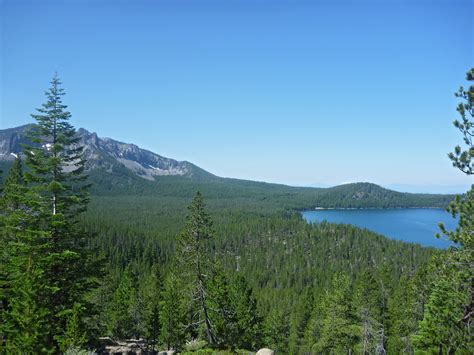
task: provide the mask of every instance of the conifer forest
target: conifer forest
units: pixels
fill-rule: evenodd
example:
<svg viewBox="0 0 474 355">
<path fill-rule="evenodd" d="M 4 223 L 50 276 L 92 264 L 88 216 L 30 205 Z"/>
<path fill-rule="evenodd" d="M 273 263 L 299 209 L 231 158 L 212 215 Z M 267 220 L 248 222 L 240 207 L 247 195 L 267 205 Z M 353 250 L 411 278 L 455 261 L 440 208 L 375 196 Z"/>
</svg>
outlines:
<svg viewBox="0 0 474 355">
<path fill-rule="evenodd" d="M 0 129 L 0 354 L 267 354 L 474 354 L 474 186 L 460 193 L 403 193 L 371 183 L 343 183 L 330 187 L 294 186 L 219 176 L 189 162 L 170 159 L 134 145 L 100 137 L 75 123 L 89 102 L 77 102 L 79 89 L 107 95 L 100 77 L 87 79 L 80 88 L 63 77 L 61 69 L 42 85 L 46 90 L 38 107 L 29 107 L 30 121 Z M 304 220 L 302 211 L 337 210 L 376 210 L 443 209 L 457 225 L 453 230 L 440 221 L 435 238 L 446 239 L 448 247 L 438 248 L 400 240 L 354 224 Z M 464 179 L 474 176 L 474 68 L 468 69 L 464 81 L 462 72 L 454 74 L 460 86 L 453 99 L 457 105 L 436 129 L 456 134 L 457 143 L 449 151 L 431 152 L 449 165 L 449 174 Z M 301 148 L 293 140 L 274 148 L 282 175 L 288 172 L 285 149 L 303 149 L 313 143 L 300 138 Z M 116 97 L 117 108 L 97 108 L 97 122 L 108 113 L 146 104 L 126 95 Z M 422 170 L 428 165 L 426 150 L 412 151 L 407 147 L 399 160 L 387 155 L 391 165 L 408 160 L 408 154 L 416 155 Z M 184 147 L 210 144 L 201 137 L 200 122 L 198 118 L 190 127 L 182 127 L 196 137 L 192 144 L 183 138 Z M 339 145 L 356 152 L 368 138 L 361 134 L 361 146 L 343 146 L 350 133 L 341 118 Z M 331 109 L 352 116 L 356 110 L 341 96 Z M 240 128 L 239 122 L 213 122 L 226 128 L 230 145 Z M 356 169 L 350 158 L 331 162 L 337 171 Z M 339 86 L 332 96 L 359 95 L 338 78 Z M 399 132 L 399 151 L 413 137 L 409 125 Z M 296 63 L 283 91 L 311 90 L 290 85 L 299 72 Z M 214 30 L 208 37 L 224 46 L 231 40 Z M 187 58 L 183 58 L 176 81 L 189 75 Z M 146 57 L 137 58 L 127 70 L 139 71 L 141 65 L 149 65 Z M 141 45 L 153 46 L 151 35 L 131 45 L 130 53 Z M 168 132 L 164 120 L 157 137 L 175 134 L 177 139 L 190 136 Z M 98 53 L 114 45 L 115 39 L 103 37 Z M 248 169 L 254 169 L 259 161 L 274 159 L 256 154 Z M 166 43 L 171 52 L 192 43 Z M 193 111 L 183 102 L 175 107 L 176 113 Z M 280 56 L 267 63 L 269 70 L 277 70 Z M 143 90 L 129 83 L 122 86 L 123 92 Z M 322 130 L 311 132 L 315 141 L 324 139 Z M 244 155 L 251 138 L 235 150 Z M 384 174 L 385 161 L 371 162 Z M 334 151 L 330 148 L 320 153 L 329 161 Z M 221 94 L 240 97 L 237 88 Z M 156 95 L 156 106 L 170 99 Z M 135 83 L 153 81 L 149 78 L 137 76 Z M 389 134 L 381 123 L 376 127 L 382 135 Z M 268 83 L 269 97 L 279 91 Z M 242 23 L 234 34 L 238 44 L 238 31 L 247 31 Z M 263 53 L 255 43 L 255 60 Z M 284 61 L 292 61 L 294 53 L 285 53 Z M 278 42 L 267 32 L 269 42 L 278 47 Z M 199 55 L 210 55 L 204 44 Z M 133 112 L 130 116 L 129 127 L 135 126 Z M 180 101 L 191 99 L 185 90 Z M 380 111 L 398 110 L 395 104 Z M 202 74 L 203 91 L 209 85 Z M 382 74 L 393 75 L 387 65 Z M 114 128 L 113 121 L 99 127 Z M 86 42 L 101 34 L 92 32 Z M 278 19 L 285 12 L 270 13 Z M 243 54 L 238 59 L 246 64 L 247 57 Z M 354 66 L 343 74 L 361 69 Z M 290 41 L 282 33 L 282 44 Z M 215 73 L 223 69 L 215 62 Z M 281 124 L 275 112 L 275 126 Z M 216 97 L 214 110 L 221 104 Z M 380 109 L 374 98 L 374 111 Z M 384 141 L 373 136 L 374 142 Z"/>
</svg>

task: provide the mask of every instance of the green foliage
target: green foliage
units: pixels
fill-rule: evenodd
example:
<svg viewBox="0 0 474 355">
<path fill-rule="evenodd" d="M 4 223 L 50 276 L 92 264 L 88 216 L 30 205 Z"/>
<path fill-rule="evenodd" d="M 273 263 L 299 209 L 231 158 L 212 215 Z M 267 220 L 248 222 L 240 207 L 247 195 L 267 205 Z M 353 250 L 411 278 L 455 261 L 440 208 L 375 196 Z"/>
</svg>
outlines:
<svg viewBox="0 0 474 355">
<path fill-rule="evenodd" d="M 112 297 L 109 307 L 110 310 L 108 314 L 110 320 L 108 332 L 114 337 L 123 339 L 132 337 L 134 335 L 132 328 L 134 326 L 132 314 L 132 306 L 134 306 L 136 289 L 132 279 L 130 267 L 127 267 L 120 280 L 120 282 Z"/>
<path fill-rule="evenodd" d="M 449 231 L 441 224 L 440 229 L 448 238 L 456 244 L 442 257 L 434 259 L 432 268 L 433 278 L 431 285 L 431 289 L 417 333 L 412 337 L 416 349 L 449 353 L 460 352 L 471 353 L 474 346 L 471 331 L 474 312 L 474 186 L 462 197 L 458 196 L 448 207 L 453 216 L 459 215 L 459 221 L 456 230 Z M 474 123 L 472 119 L 474 115 L 474 85 L 466 91 L 461 87 L 456 96 L 465 100 L 459 104 L 457 110 L 461 117 L 461 121 L 455 120 L 453 125 L 461 131 L 466 149 L 456 146 L 454 152 L 448 155 L 454 166 L 467 175 L 474 174 L 472 162 L 474 155 L 473 134 Z M 474 80 L 474 68 L 467 73 L 467 80 Z"/>
<path fill-rule="evenodd" d="M 11 276 L 11 280 L 8 304 L 4 312 L 2 312 L 2 333 L 6 335 L 4 346 L 5 353 L 48 353 L 52 350 L 45 346 L 48 333 L 51 329 L 47 321 L 49 310 L 42 305 L 38 299 L 38 293 L 44 292 L 43 275 L 40 269 L 34 266 L 32 260 L 24 258 L 20 259 L 19 258 L 14 261 L 21 261 L 25 263 L 21 265 L 16 264 L 16 269 Z"/>
<path fill-rule="evenodd" d="M 15 270 L 9 269 L 15 256 L 15 243 L 20 232 L 24 232 L 18 226 L 25 222 L 27 218 L 23 208 L 25 200 L 23 196 L 26 192 L 26 188 L 23 176 L 23 170 L 20 156 L 17 157 L 9 172 L 4 185 L 2 188 L 3 193 L 0 200 L 1 209 L 0 220 L 1 232 L 0 241 L 3 246 L 0 256 L 0 295 L 1 305 L 0 312 L 3 312 L 8 306 L 8 292 L 9 294 L 11 273 Z"/>
<path fill-rule="evenodd" d="M 44 271 L 35 263 L 36 255 L 42 251 L 40 242 L 44 237 L 44 233 L 34 229 L 38 226 L 37 218 L 29 212 L 29 207 L 35 197 L 25 185 L 21 158 L 17 157 L 5 181 L 1 203 L 0 225 L 1 229 L 0 241 L 3 246 L 1 255 L 0 280 L 1 315 L 0 332 L 5 338 L 5 350 L 11 352 L 29 352 L 46 351 L 45 344 L 49 329 L 46 319 L 50 313 L 48 308 L 41 304 L 40 295 L 48 291 L 45 284 Z"/>
<path fill-rule="evenodd" d="M 178 350 L 182 349 L 186 339 L 187 317 L 186 301 L 180 288 L 181 285 L 178 278 L 171 271 L 165 280 L 160 303 L 161 308 L 160 312 L 161 336 L 162 343 L 166 346 L 167 349 L 174 349 Z"/>
<path fill-rule="evenodd" d="M 407 275 L 403 275 L 400 280 L 399 287 L 395 289 L 393 297 L 389 299 L 388 308 L 389 316 L 389 320 L 387 336 L 387 349 L 388 353 L 400 351 L 404 353 L 413 353 L 414 349 L 412 342 L 412 337 L 418 329 L 418 323 L 423 317 L 426 302 L 430 292 L 430 284 L 432 276 L 428 271 L 427 267 L 421 267 L 415 274 L 410 277 Z"/>
<path fill-rule="evenodd" d="M 93 185 L 92 194 L 107 199 L 122 199 L 139 200 L 146 204 L 154 204 L 157 209 L 163 204 L 176 209 L 181 209 L 181 214 L 197 190 L 206 196 L 207 205 L 212 210 L 221 208 L 228 209 L 238 206 L 252 212 L 280 212 L 286 210 L 293 210 L 312 209 L 316 207 L 333 208 L 384 208 L 407 207 L 446 207 L 455 196 L 448 195 L 403 193 L 386 189 L 372 183 L 353 183 L 327 188 L 294 187 L 283 185 L 215 177 L 204 179 L 181 176 L 156 176 L 154 181 L 145 180 L 129 171 L 124 167 L 117 167 L 117 171 L 112 172 L 95 169 L 90 172 L 90 178 Z"/>
<path fill-rule="evenodd" d="M 470 279 L 468 274 L 459 271 L 455 263 L 447 263 L 436 258 L 433 263 L 436 265 L 435 276 L 431 286 L 431 291 L 425 309 L 423 318 L 419 324 L 419 328 L 417 332 L 413 337 L 413 342 L 416 349 L 434 352 L 444 352 L 448 354 L 458 352 L 468 352 L 474 346 L 468 323 L 463 321 L 465 306 L 470 300 Z M 450 255 L 449 257 L 453 262 L 456 255 Z"/>
<path fill-rule="evenodd" d="M 228 278 L 222 270 L 217 269 L 214 273 L 209 281 L 208 297 L 209 301 L 209 316 L 212 323 L 215 340 L 215 347 L 223 349 L 229 348 L 234 349 L 238 346 L 239 328 L 237 327 L 238 315 L 236 311 L 231 288 Z"/>
<path fill-rule="evenodd" d="M 29 140 L 35 145 L 25 145 L 22 150 L 26 157 L 26 163 L 29 169 L 25 174 L 27 181 L 34 184 L 33 189 L 42 197 L 44 201 L 40 211 L 51 215 L 62 214 L 69 220 L 74 220 L 74 216 L 84 211 L 88 200 L 87 186 L 84 182 L 87 177 L 84 173 L 85 161 L 82 156 L 83 147 L 79 145 L 79 139 L 73 126 L 68 122 L 71 116 L 70 112 L 66 111 L 67 106 L 62 103 L 62 96 L 65 94 L 58 77 L 54 76 L 51 82 L 51 87 L 46 93 L 46 101 L 41 108 L 37 109 L 38 113 L 31 115 L 38 123 L 31 127 L 29 133 Z"/>
<path fill-rule="evenodd" d="M 21 207 L 22 203 L 22 197 L 26 191 L 25 182 L 24 178 L 22 160 L 19 154 L 15 159 L 13 164 L 5 181 L 3 192 L 2 206 L 7 212 L 14 213 Z"/>
<path fill-rule="evenodd" d="M 246 279 L 243 275 L 239 275 L 233 281 L 231 286 L 233 294 L 233 299 L 236 315 L 236 322 L 237 332 L 234 341 L 237 348 L 246 349 L 256 349 L 260 348 L 263 335 L 263 318 L 260 313 L 256 298 L 254 297 L 253 290 L 248 283 Z"/>
<path fill-rule="evenodd" d="M 157 265 L 153 265 L 149 274 L 140 282 L 139 291 L 139 297 L 141 300 L 142 307 L 144 314 L 143 318 L 145 325 L 144 330 L 145 338 L 147 340 L 153 351 L 158 343 L 161 332 L 160 311 L 161 313 L 160 304 L 161 294 L 163 286 L 162 282 L 163 282 L 161 274 Z"/>
<path fill-rule="evenodd" d="M 203 323 L 207 341 L 213 346 L 218 344 L 213 323 L 210 318 L 209 303 L 208 292 L 209 294 L 209 276 L 215 272 L 215 266 L 212 260 L 206 253 L 206 248 L 208 244 L 213 238 L 214 231 L 212 219 L 205 209 L 204 201 L 201 193 L 198 192 L 189 207 L 189 214 L 186 221 L 185 227 L 178 240 L 178 249 L 176 262 L 181 275 L 187 285 L 191 317 L 191 321 L 190 328 L 195 328 Z"/>
<path fill-rule="evenodd" d="M 74 307 L 94 285 L 95 271 L 90 256 L 91 251 L 86 249 L 87 235 L 77 227 L 77 214 L 83 212 L 88 201 L 84 173 L 84 163 L 74 128 L 68 122 L 70 115 L 60 100 L 64 92 L 59 87 L 59 79 L 54 77 L 46 94 L 47 100 L 34 116 L 38 123 L 34 128 L 29 139 L 35 145 L 23 147 L 27 168 L 23 174 L 20 157 L 15 160 L 8 178 L 2 198 L 1 236 L 6 252 L 2 256 L 2 270 L 6 270 L 5 277 L 2 271 L 2 312 L 7 320 L 2 325 L 2 330 L 6 335 L 6 344 L 13 343 L 18 339 L 27 346 L 29 339 L 40 351 L 57 352 L 62 345 L 78 340 L 71 340 L 73 328 L 79 326 L 77 316 L 69 317 L 75 312 Z M 28 328 L 14 323 L 19 321 L 28 324 Z M 32 318 L 29 309 L 34 309 L 37 315 Z M 19 308 L 27 305 L 23 314 Z M 25 291 L 23 283 L 31 287 Z M 76 324 L 71 328 L 73 319 Z"/>
<path fill-rule="evenodd" d="M 386 346 L 386 337 L 385 333 L 387 313 L 387 296 L 384 291 L 383 278 L 377 278 L 374 274 L 370 269 L 360 274 L 354 294 L 353 302 L 359 328 L 361 332 L 359 336 L 360 340 L 357 347 L 360 353 L 364 354 L 373 353 L 381 353 L 385 352 Z"/>
<path fill-rule="evenodd" d="M 355 314 L 351 306 L 351 288 L 349 278 L 343 274 L 336 274 L 333 279 L 331 292 L 327 292 L 324 302 L 325 306 L 323 313 L 321 332 L 321 337 L 315 344 L 313 348 L 316 352 L 329 353 L 345 353 L 352 352 L 359 339 L 361 332 L 360 327 L 357 323 Z"/>
<path fill-rule="evenodd" d="M 454 152 L 447 154 L 454 166 L 466 174 L 470 175 L 474 174 L 474 145 L 473 141 L 474 133 L 474 85 L 471 85 L 466 91 L 462 86 L 454 96 L 461 98 L 463 101 L 458 104 L 457 110 L 460 116 L 460 120 L 456 120 L 452 123 L 462 134 L 465 147 L 463 148 L 459 145 L 455 147 Z M 474 81 L 474 68 L 471 68 L 466 75 L 466 80 L 470 81 Z"/>
<path fill-rule="evenodd" d="M 291 314 L 289 338 L 288 340 L 289 344 L 289 352 L 292 354 L 297 354 L 302 352 L 301 348 L 303 344 L 304 334 L 308 326 L 312 312 L 313 306 L 314 301 L 312 291 L 311 289 L 305 289 L 302 293 L 299 299 L 293 308 Z"/>
<path fill-rule="evenodd" d="M 277 353 L 285 354 L 288 353 L 288 341 L 290 329 L 289 325 L 287 321 L 289 315 L 287 310 L 274 308 L 267 316 L 264 325 L 264 340 L 265 346 L 270 348 Z"/>
<path fill-rule="evenodd" d="M 86 335 L 83 330 L 83 326 L 81 323 L 81 314 L 84 310 L 80 304 L 76 303 L 73 308 L 69 313 L 66 324 L 66 329 L 64 335 L 59 338 L 59 343 L 62 351 L 66 351 L 73 348 L 80 348 L 86 344 Z"/>
<path fill-rule="evenodd" d="M 371 184 L 350 184 L 328 189 L 299 188 L 216 177 L 202 172 L 193 177 L 159 177 L 154 181 L 147 181 L 118 166 L 109 174 L 93 169 L 94 193 L 88 211 L 81 216 L 88 202 L 81 148 L 61 100 L 62 92 L 55 77 L 44 105 L 35 116 L 39 124 L 32 128 L 31 145 L 25 147 L 27 170 L 23 173 L 21 159 L 14 161 L 2 193 L 0 220 L 2 250 L 0 277 L 2 351 L 36 353 L 65 351 L 92 345 L 90 338 L 108 334 L 116 338 L 145 338 L 150 349 L 184 349 L 187 341 L 209 349 L 199 349 L 201 353 L 223 353 L 240 348 L 254 350 L 264 346 L 282 353 L 412 353 L 416 351 L 469 351 L 472 322 L 472 248 L 473 190 L 452 202 L 449 209 L 460 221 L 456 231 L 441 230 L 456 244 L 450 251 L 437 251 L 393 240 L 352 226 L 324 223 L 309 225 L 293 210 L 314 207 L 408 207 L 445 206 L 452 197 L 396 193 Z M 101 275 L 95 264 L 100 258 L 99 249 L 107 259 L 107 276 L 96 291 L 97 280 L 92 274 Z M 452 156 L 457 167 L 468 172 L 473 166 L 467 153 Z M 205 192 L 207 207 L 200 192 L 192 200 L 186 220 L 185 207 L 197 189 Z M 456 124 L 465 137 L 471 122 L 463 120 Z M 463 106 L 457 109 L 465 118 L 472 108 Z M 439 256 L 427 267 L 428 260 L 435 254 Z"/>
</svg>

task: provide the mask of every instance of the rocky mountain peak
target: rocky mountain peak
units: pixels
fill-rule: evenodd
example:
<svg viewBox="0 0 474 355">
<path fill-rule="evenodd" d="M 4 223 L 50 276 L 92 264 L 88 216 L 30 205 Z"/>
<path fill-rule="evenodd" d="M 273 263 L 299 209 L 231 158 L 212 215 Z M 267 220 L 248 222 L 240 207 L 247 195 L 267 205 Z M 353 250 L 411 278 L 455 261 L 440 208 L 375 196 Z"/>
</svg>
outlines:
<svg viewBox="0 0 474 355">
<path fill-rule="evenodd" d="M 81 143 L 84 147 L 84 152 L 87 163 L 87 170 L 98 168 L 111 172 L 116 167 L 120 165 L 126 168 L 144 179 L 153 180 L 155 176 L 171 175 L 186 176 L 192 176 L 197 170 L 203 171 L 187 161 L 179 161 L 161 156 L 150 151 L 141 148 L 134 144 L 125 143 L 109 138 L 101 138 L 95 133 L 80 127 L 77 132 L 81 139 Z M 21 150 L 21 143 L 28 143 L 26 136 L 26 130 L 33 125 L 27 125 L 8 129 L 0 130 L 0 160 L 11 160 L 15 157 L 11 154 L 18 154 Z"/>
</svg>

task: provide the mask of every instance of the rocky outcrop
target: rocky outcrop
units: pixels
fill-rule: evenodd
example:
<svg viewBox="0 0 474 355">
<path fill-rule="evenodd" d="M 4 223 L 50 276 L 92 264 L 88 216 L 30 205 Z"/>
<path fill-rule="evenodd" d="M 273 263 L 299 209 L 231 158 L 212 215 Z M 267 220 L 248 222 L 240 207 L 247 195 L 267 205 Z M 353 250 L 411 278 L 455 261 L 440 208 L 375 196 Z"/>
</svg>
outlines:
<svg viewBox="0 0 474 355">
<path fill-rule="evenodd" d="M 159 351 L 152 351 L 143 339 L 139 339 L 115 340 L 108 337 L 103 337 L 99 339 L 100 348 L 97 350 L 99 354 L 106 355 L 150 355 L 154 354 L 163 355 L 175 355 L 175 350 Z"/>
<path fill-rule="evenodd" d="M 263 348 L 257 351 L 256 355 L 274 355 L 274 351 L 270 349 L 266 348 Z"/>
<path fill-rule="evenodd" d="M 179 161 L 161 156 L 132 144 L 124 143 L 108 138 L 100 138 L 96 133 L 92 133 L 82 128 L 77 131 L 80 138 L 80 145 L 84 147 L 84 157 L 86 160 L 86 169 L 90 171 L 96 168 L 100 168 L 104 171 L 112 172 L 118 167 L 124 167 L 142 178 L 153 181 L 155 176 L 192 176 L 198 173 L 211 175 L 191 163 L 184 161 Z M 13 160 L 16 154 L 20 153 L 22 144 L 29 143 L 26 138 L 26 130 L 34 125 L 27 125 L 4 130 L 0 130 L 0 160 Z"/>
<path fill-rule="evenodd" d="M 82 128 L 77 131 L 81 138 L 81 143 L 84 147 L 84 153 L 90 169 L 96 166 L 106 166 L 115 163 L 121 164 L 141 177 L 152 181 L 154 176 L 173 175 L 188 175 L 192 173 L 192 164 L 164 157 L 149 151 L 142 149 L 135 145 L 121 142 L 108 138 L 99 138 L 96 133 L 91 133 Z"/>
<path fill-rule="evenodd" d="M 21 150 L 21 145 L 29 142 L 26 138 L 26 132 L 28 128 L 32 127 L 32 125 L 25 125 L 19 127 L 2 130 L 0 130 L 0 160 L 14 160 L 16 154 L 18 154 Z"/>
</svg>

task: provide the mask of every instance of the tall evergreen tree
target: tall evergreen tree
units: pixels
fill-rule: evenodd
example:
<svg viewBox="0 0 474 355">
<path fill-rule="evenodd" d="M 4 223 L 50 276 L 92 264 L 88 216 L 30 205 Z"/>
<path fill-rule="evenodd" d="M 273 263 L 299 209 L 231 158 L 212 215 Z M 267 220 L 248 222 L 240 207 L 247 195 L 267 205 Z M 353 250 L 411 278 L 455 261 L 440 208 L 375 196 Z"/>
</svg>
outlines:
<svg viewBox="0 0 474 355">
<path fill-rule="evenodd" d="M 222 269 L 217 268 L 208 283 L 209 316 L 212 321 L 213 330 L 215 338 L 215 346 L 222 349 L 229 348 L 233 350 L 238 346 L 239 330 L 237 323 L 238 317 L 236 310 L 231 287 L 227 276 Z"/>
<path fill-rule="evenodd" d="M 419 270 L 411 278 L 407 275 L 403 275 L 400 280 L 397 288 L 389 301 L 388 309 L 389 315 L 389 325 L 387 335 L 388 339 L 387 344 L 387 351 L 389 354 L 394 352 L 413 353 L 414 351 L 412 337 L 418 329 L 418 323 L 423 317 L 424 310 L 429 291 L 429 285 L 430 281 L 428 279 L 431 275 L 425 266 Z"/>
<path fill-rule="evenodd" d="M 187 316 L 185 298 L 184 298 L 179 279 L 171 271 L 165 279 L 160 303 L 160 315 L 161 333 L 160 337 L 163 344 L 169 349 L 173 349 L 179 351 L 183 347 L 186 338 Z"/>
<path fill-rule="evenodd" d="M 269 347 L 273 350 L 278 354 L 288 354 L 288 341 L 290 329 L 290 325 L 288 320 L 289 316 L 288 310 L 282 309 L 277 309 L 273 308 L 267 315 L 265 319 L 264 326 L 264 344 Z"/>
<path fill-rule="evenodd" d="M 453 125 L 461 132 L 465 146 L 464 148 L 459 145 L 455 147 L 454 152 L 449 153 L 448 155 L 454 166 L 466 174 L 470 175 L 474 174 L 474 85 L 472 85 L 466 90 L 461 86 L 455 96 L 461 98 L 463 101 L 458 104 L 457 110 L 461 118 L 453 121 Z M 471 68 L 466 75 L 466 81 L 474 81 L 474 68 Z"/>
<path fill-rule="evenodd" d="M 158 343 L 161 331 L 160 308 L 160 303 L 163 286 L 163 282 L 160 270 L 156 264 L 151 267 L 150 274 L 140 283 L 139 292 L 140 298 L 143 298 L 144 309 L 145 313 L 144 317 L 145 323 L 145 338 L 153 352 Z"/>
<path fill-rule="evenodd" d="M 12 166 L 6 179 L 4 188 L 2 187 L 3 193 L 0 199 L 1 212 L 0 215 L 0 227 L 1 231 L 0 238 L 0 242 L 3 247 L 0 256 L 0 312 L 4 311 L 7 307 L 8 299 L 7 295 L 9 288 L 9 272 L 13 271 L 8 269 L 14 256 L 12 245 L 15 241 L 19 223 L 25 223 L 25 216 L 24 210 L 20 208 L 24 205 L 26 188 L 23 176 L 23 170 L 20 156 L 17 156 Z"/>
<path fill-rule="evenodd" d="M 24 175 L 31 193 L 27 203 L 29 214 L 34 216 L 37 221 L 35 231 L 43 233 L 43 237 L 30 240 L 30 247 L 37 243 L 42 253 L 35 253 L 33 261 L 35 267 L 42 271 L 45 287 L 38 297 L 50 311 L 48 322 L 49 336 L 46 347 L 57 350 L 65 331 L 68 318 L 76 303 L 83 303 L 84 295 L 95 285 L 94 264 L 86 247 L 88 235 L 77 226 L 78 215 L 85 210 L 88 200 L 86 177 L 84 173 L 85 163 L 78 137 L 74 128 L 69 122 L 70 115 L 62 101 L 64 91 L 60 86 L 61 82 L 55 75 L 46 94 L 47 100 L 33 117 L 38 123 L 31 129 L 28 139 L 33 143 L 23 147 L 27 168 Z"/>
<path fill-rule="evenodd" d="M 34 265 L 32 257 L 17 257 L 14 261 L 15 271 L 11 274 L 10 295 L 8 307 L 2 315 L 2 325 L 1 330 L 6 336 L 0 352 L 7 354 L 29 354 L 54 353 L 47 341 L 50 329 L 47 323 L 47 319 L 50 312 L 47 308 L 43 306 L 38 298 L 38 294 L 45 288 L 42 277 L 42 271 Z"/>
<path fill-rule="evenodd" d="M 133 278 L 130 265 L 128 265 L 123 273 L 118 286 L 113 295 L 109 307 L 109 318 L 108 331 L 111 336 L 115 338 L 122 339 L 133 337 L 133 328 L 135 324 L 131 312 L 135 299 L 136 292 L 132 278 Z"/>
<path fill-rule="evenodd" d="M 81 319 L 81 314 L 83 311 L 83 307 L 79 304 L 76 303 L 71 311 L 69 312 L 67 320 L 65 334 L 60 339 L 60 346 L 61 350 L 66 352 L 72 349 L 79 349 L 86 345 L 87 339 Z"/>
<path fill-rule="evenodd" d="M 263 335 L 263 319 L 258 308 L 257 302 L 252 289 L 243 275 L 238 275 L 232 284 L 233 292 L 233 301 L 237 317 L 237 337 L 236 342 L 238 348 L 250 350 L 260 348 Z"/>
<path fill-rule="evenodd" d="M 179 237 L 178 242 L 177 262 L 182 273 L 182 277 L 186 277 L 190 295 L 190 302 L 195 304 L 196 311 L 193 315 L 192 323 L 196 325 L 203 325 L 207 341 L 212 346 L 217 344 L 215 330 L 210 317 L 208 293 L 209 283 L 209 277 L 213 274 L 215 269 L 213 261 L 206 252 L 207 245 L 213 238 L 213 222 L 206 210 L 203 195 L 198 191 L 189 207 L 189 213 L 184 230 Z"/>
<path fill-rule="evenodd" d="M 20 155 L 17 155 L 12 166 L 9 171 L 5 183 L 3 190 L 2 206 L 4 209 L 4 213 L 13 213 L 20 208 L 22 204 L 22 199 L 24 201 L 24 196 L 26 189 L 23 171 L 23 165 L 22 160 Z"/>
<path fill-rule="evenodd" d="M 3 340 L 1 345 L 6 352 L 16 352 L 31 353 L 40 351 L 44 352 L 50 350 L 45 344 L 49 329 L 47 318 L 50 313 L 48 309 L 41 301 L 41 295 L 46 289 L 43 270 L 35 262 L 43 249 L 41 244 L 46 234 L 38 230 L 38 219 L 31 211 L 30 206 L 37 197 L 25 186 L 21 159 L 19 155 L 13 164 L 5 181 L 5 189 L 0 201 L 1 208 L 0 219 L 0 241 L 2 248 L 0 274 L 0 313 L 1 317 L 0 330 Z"/>
<path fill-rule="evenodd" d="M 312 313 L 313 297 L 312 290 L 307 288 L 301 296 L 299 302 L 295 306 L 291 315 L 291 321 L 289 341 L 289 352 L 293 354 L 301 353 L 301 346 L 303 345 L 304 335 L 306 329 Z"/>
<path fill-rule="evenodd" d="M 380 354 L 385 354 L 385 343 L 386 335 L 384 314 L 385 310 L 385 298 L 379 280 L 377 280 L 372 270 L 367 270 L 359 276 L 358 284 L 354 293 L 354 300 L 353 302 L 361 332 L 360 337 L 360 343 L 358 344 L 359 352 L 363 354 L 373 353 Z"/>
<path fill-rule="evenodd" d="M 419 328 L 417 332 L 413 337 L 413 341 L 416 349 L 426 351 L 450 354 L 468 352 L 474 344 L 470 333 L 470 329 L 462 321 L 464 306 L 470 295 L 466 291 L 464 275 L 458 271 L 455 265 L 451 263 L 445 263 L 445 260 L 435 259 L 438 266 L 437 273 L 432 284 L 432 290 L 429 296 L 423 318 L 419 324 Z"/>
<path fill-rule="evenodd" d="M 326 308 L 325 303 L 328 295 L 319 295 L 319 297 L 314 297 L 313 301 L 314 303 L 311 307 L 312 311 L 305 331 L 303 341 L 301 345 L 301 352 L 306 354 L 315 352 L 317 342 L 321 337 Z"/>
<path fill-rule="evenodd" d="M 328 353 L 345 353 L 352 352 L 360 337 L 360 327 L 357 323 L 356 318 L 351 302 L 351 291 L 349 278 L 343 274 L 336 274 L 333 279 L 332 287 L 331 291 L 327 293 L 327 297 L 325 303 L 324 318 L 321 331 L 321 337 L 315 345 L 313 349 L 317 352 Z"/>
<path fill-rule="evenodd" d="M 86 162 L 83 157 L 83 148 L 80 144 L 80 139 L 75 129 L 69 122 L 71 115 L 66 106 L 62 102 L 62 97 L 66 94 L 62 88 L 59 77 L 55 75 L 51 82 L 51 86 L 45 94 L 47 99 L 41 108 L 37 109 L 38 113 L 30 115 L 38 122 L 30 129 L 28 138 L 34 145 L 22 147 L 26 158 L 26 163 L 30 170 L 24 174 L 30 183 L 34 183 L 34 190 L 45 199 L 40 211 L 53 220 L 53 216 L 60 216 L 70 224 L 75 221 L 78 214 L 86 209 L 88 198 L 88 189 L 89 185 L 85 183 L 87 176 L 84 172 Z M 52 231 L 53 241 L 59 249 L 63 242 L 59 237 L 54 235 L 61 232 L 60 227 L 67 223 L 56 217 L 55 227 Z"/>
<path fill-rule="evenodd" d="M 433 262 L 436 266 L 432 288 L 425 310 L 423 319 L 420 323 L 418 333 L 412 338 L 417 349 L 451 353 L 457 351 L 465 351 L 474 347 L 471 331 L 474 315 L 474 184 L 464 196 L 459 196 L 449 205 L 448 209 L 454 217 L 459 215 L 459 221 L 456 230 L 450 232 L 440 223 L 441 230 L 454 244 L 441 258 L 437 258 Z M 467 175 L 473 175 L 474 147 L 474 85 L 471 85 L 467 91 L 462 86 L 455 95 L 463 100 L 456 108 L 462 120 L 456 120 L 452 123 L 462 134 L 465 147 L 456 146 L 453 152 L 448 154 L 454 166 Z M 467 81 L 474 81 L 474 67 L 467 74 Z"/>
</svg>

